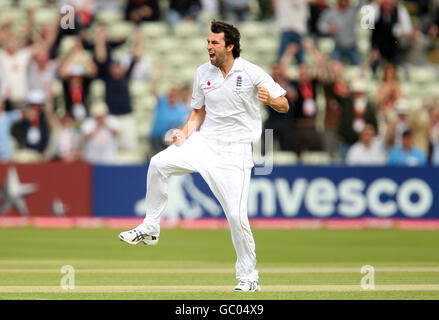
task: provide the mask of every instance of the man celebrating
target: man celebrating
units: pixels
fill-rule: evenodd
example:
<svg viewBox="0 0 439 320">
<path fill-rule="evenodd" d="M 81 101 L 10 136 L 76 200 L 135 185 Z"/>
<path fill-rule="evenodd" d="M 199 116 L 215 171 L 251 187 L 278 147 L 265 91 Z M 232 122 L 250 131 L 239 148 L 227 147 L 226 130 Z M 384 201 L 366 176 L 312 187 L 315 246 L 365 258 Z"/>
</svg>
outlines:
<svg viewBox="0 0 439 320">
<path fill-rule="evenodd" d="M 207 45 L 210 61 L 200 66 L 195 75 L 191 105 L 192 110 L 184 127 L 173 132 L 173 144 L 153 157 L 150 162 L 147 177 L 146 216 L 142 224 L 135 228 L 120 234 L 118 238 L 130 244 L 137 244 L 141 242 L 152 245 L 158 242 L 160 230 L 160 216 L 166 205 L 168 196 L 167 189 L 170 176 L 196 172 L 200 173 L 220 203 L 229 222 L 233 243 L 237 254 L 236 275 L 239 282 L 234 291 L 259 291 L 258 272 L 255 268 L 256 264 L 255 245 L 247 214 L 247 201 L 251 172 L 253 166 L 251 142 L 261 137 L 262 123 L 259 108 L 259 101 L 282 113 L 286 113 L 289 109 L 288 101 L 284 96 L 286 92 L 265 72 L 260 67 L 240 58 L 240 33 L 233 25 L 213 20 L 211 24 L 211 31 L 208 36 Z"/>
</svg>

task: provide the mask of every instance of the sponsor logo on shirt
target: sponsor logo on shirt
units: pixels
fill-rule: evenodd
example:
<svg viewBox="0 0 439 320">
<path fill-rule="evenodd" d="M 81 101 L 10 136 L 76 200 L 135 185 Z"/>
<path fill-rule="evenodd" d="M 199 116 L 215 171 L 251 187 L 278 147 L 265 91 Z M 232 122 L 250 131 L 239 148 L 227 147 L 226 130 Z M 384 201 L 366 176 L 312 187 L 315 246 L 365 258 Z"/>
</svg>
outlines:
<svg viewBox="0 0 439 320">
<path fill-rule="evenodd" d="M 207 81 L 202 85 L 202 89 L 205 90 L 210 90 L 216 88 L 216 87 L 213 83 L 212 81 Z"/>
</svg>

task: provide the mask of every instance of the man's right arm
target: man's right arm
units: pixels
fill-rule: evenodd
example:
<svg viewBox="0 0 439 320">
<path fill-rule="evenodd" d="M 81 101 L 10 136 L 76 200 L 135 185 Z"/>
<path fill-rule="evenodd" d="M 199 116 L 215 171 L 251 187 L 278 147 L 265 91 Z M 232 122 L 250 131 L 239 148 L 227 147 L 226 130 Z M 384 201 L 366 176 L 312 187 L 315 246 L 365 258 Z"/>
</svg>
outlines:
<svg viewBox="0 0 439 320">
<path fill-rule="evenodd" d="M 203 108 L 197 109 L 192 109 L 192 110 L 185 124 L 182 129 L 174 129 L 172 137 L 172 143 L 174 143 L 178 146 L 181 146 L 188 137 L 195 131 L 200 127 L 204 120 L 206 115 L 205 106 L 201 107 Z"/>
</svg>

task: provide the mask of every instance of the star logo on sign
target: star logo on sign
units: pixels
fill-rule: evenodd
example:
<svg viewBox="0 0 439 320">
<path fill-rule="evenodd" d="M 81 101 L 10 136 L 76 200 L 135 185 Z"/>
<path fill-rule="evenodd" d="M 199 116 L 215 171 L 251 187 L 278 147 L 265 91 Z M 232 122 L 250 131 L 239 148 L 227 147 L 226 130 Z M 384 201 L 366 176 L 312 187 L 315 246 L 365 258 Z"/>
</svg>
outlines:
<svg viewBox="0 0 439 320">
<path fill-rule="evenodd" d="M 8 168 L 6 179 L 4 186 L 0 190 L 0 215 L 6 214 L 11 208 L 15 208 L 19 213 L 21 215 L 27 215 L 29 214 L 27 206 L 24 197 L 36 192 L 37 188 L 36 184 L 29 183 L 23 184 L 19 181 L 19 178 L 15 167 L 11 167 L 13 168 Z"/>
</svg>

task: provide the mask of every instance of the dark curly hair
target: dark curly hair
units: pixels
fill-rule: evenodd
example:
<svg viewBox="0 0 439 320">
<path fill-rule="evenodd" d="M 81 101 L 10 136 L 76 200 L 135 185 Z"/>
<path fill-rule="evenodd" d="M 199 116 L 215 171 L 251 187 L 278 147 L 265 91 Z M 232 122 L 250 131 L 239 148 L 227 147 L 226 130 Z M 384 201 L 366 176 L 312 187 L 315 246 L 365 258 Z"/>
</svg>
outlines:
<svg viewBox="0 0 439 320">
<path fill-rule="evenodd" d="M 235 59 L 239 57 L 241 52 L 240 43 L 240 33 L 238 29 L 232 25 L 225 22 L 213 20 L 211 23 L 211 32 L 215 33 L 219 33 L 223 32 L 224 34 L 224 38 L 226 47 L 231 44 L 234 45 L 232 52 L 233 56 Z"/>
</svg>

